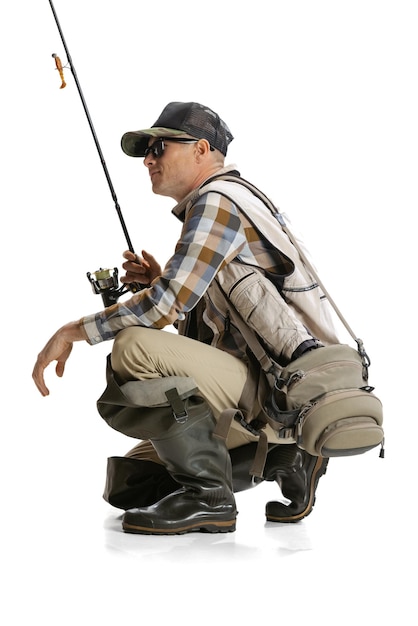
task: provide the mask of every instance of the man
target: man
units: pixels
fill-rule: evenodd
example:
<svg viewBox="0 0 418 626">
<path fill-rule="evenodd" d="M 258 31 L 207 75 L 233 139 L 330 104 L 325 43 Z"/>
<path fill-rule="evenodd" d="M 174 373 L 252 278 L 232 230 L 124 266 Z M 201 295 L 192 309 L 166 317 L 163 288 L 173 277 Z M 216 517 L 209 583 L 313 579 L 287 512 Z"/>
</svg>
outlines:
<svg viewBox="0 0 418 626">
<path fill-rule="evenodd" d="M 292 259 L 270 242 L 240 208 L 241 200 L 259 208 L 260 201 L 241 185 L 233 183 L 233 198 L 206 186 L 224 174 L 232 175 L 239 184 L 239 174 L 233 166 L 224 167 L 227 148 L 233 137 L 227 125 L 209 108 L 197 103 L 172 102 L 166 106 L 152 128 L 124 133 L 121 147 L 128 156 L 144 158 L 154 193 L 171 197 L 178 203 L 173 210 L 183 225 L 174 253 L 162 269 L 152 255 L 143 250 L 142 257 L 125 251 L 123 283 L 145 286 L 125 301 L 66 325 L 54 334 L 40 353 L 32 375 L 42 395 L 49 394 L 43 375 L 45 368 L 55 359 L 57 376 L 61 376 L 75 341 L 94 343 L 114 339 L 108 370 L 108 386 L 98 404 L 100 413 L 112 427 L 142 441 L 124 457 L 110 457 L 104 498 L 112 504 L 124 509 L 123 529 L 128 532 L 151 534 L 167 534 L 193 531 L 226 532 L 235 530 L 237 512 L 233 492 L 248 488 L 258 482 L 249 475 L 258 437 L 256 431 L 233 419 L 226 441 L 214 433 L 217 420 L 225 411 L 238 408 L 247 383 L 249 364 L 245 341 L 216 305 L 215 289 L 217 281 L 236 263 L 259 268 L 275 279 L 279 288 L 286 276 L 292 275 L 298 262 L 296 256 Z M 297 522 L 312 511 L 318 479 L 325 473 L 328 460 L 310 455 L 293 444 L 279 445 L 275 434 L 268 425 L 264 430 L 270 445 L 263 473 L 263 479 L 277 482 L 290 504 L 269 501 L 266 508 L 267 520 L 283 522 Z M 315 347 L 333 333 L 316 319 L 315 335 L 289 308 L 279 294 L 282 309 L 295 318 L 292 339 L 276 346 L 278 358 L 286 363 Z M 178 334 L 161 331 L 170 324 L 176 324 Z M 258 407 L 256 400 L 252 409 L 256 419 Z"/>
</svg>

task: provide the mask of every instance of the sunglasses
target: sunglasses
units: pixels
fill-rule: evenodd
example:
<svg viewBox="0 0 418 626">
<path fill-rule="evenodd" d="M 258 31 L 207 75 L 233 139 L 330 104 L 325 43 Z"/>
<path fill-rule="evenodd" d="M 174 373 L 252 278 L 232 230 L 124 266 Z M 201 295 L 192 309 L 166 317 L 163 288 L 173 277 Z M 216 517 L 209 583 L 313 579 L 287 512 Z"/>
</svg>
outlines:
<svg viewBox="0 0 418 626">
<path fill-rule="evenodd" d="M 197 143 L 198 139 L 178 138 L 158 138 L 152 145 L 147 147 L 144 152 L 144 159 L 150 154 L 156 159 L 160 158 L 163 154 L 165 149 L 165 142 L 175 142 L 179 143 L 190 144 Z"/>
</svg>

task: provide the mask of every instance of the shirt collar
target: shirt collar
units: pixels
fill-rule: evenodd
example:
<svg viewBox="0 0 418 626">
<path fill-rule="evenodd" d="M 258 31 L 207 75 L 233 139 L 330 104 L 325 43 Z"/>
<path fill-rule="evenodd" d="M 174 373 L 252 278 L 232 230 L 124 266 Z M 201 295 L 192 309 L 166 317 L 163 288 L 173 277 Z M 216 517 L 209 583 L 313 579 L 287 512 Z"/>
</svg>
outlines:
<svg viewBox="0 0 418 626">
<path fill-rule="evenodd" d="M 206 184 L 210 180 L 219 176 L 230 173 L 233 171 L 236 171 L 236 165 L 232 164 L 221 168 L 204 181 L 202 183 L 199 187 L 193 190 L 184 198 L 172 209 L 172 213 L 179 219 L 184 222 L 186 210 L 194 203 L 199 196 L 199 189 Z"/>
</svg>

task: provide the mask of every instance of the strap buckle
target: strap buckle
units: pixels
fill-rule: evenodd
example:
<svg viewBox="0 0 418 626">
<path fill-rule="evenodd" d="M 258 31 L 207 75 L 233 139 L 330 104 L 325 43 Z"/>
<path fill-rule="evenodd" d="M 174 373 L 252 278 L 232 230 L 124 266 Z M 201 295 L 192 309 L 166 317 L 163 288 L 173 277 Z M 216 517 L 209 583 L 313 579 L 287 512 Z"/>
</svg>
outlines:
<svg viewBox="0 0 418 626">
<path fill-rule="evenodd" d="M 259 437 L 261 433 L 260 430 L 257 429 L 245 420 L 245 419 L 241 412 L 240 412 L 235 415 L 235 420 L 239 422 L 241 426 L 242 426 L 249 432 L 253 435 Z M 257 420 L 253 420 L 253 422 L 257 422 Z"/>
<path fill-rule="evenodd" d="M 165 394 L 173 412 L 173 416 L 178 424 L 183 424 L 187 421 L 189 416 L 184 402 L 180 397 L 176 388 L 171 389 L 166 391 Z"/>
</svg>

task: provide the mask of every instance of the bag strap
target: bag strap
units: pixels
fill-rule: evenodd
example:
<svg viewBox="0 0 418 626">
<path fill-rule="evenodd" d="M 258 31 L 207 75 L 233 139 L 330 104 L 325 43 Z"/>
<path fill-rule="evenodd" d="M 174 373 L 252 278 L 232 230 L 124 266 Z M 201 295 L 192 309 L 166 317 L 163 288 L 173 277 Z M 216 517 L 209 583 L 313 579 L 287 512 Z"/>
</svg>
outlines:
<svg viewBox="0 0 418 626">
<path fill-rule="evenodd" d="M 245 179 L 239 176 L 226 174 L 212 179 L 209 181 L 222 180 L 237 183 L 243 185 L 248 189 L 265 204 L 288 237 L 292 244 L 298 252 L 302 261 L 324 293 L 338 317 L 346 329 L 357 345 L 358 351 L 362 361 L 366 374 L 370 365 L 370 360 L 365 350 L 363 341 L 357 337 L 319 277 L 315 269 L 298 243 L 296 239 L 289 229 L 282 214 L 268 197 L 264 193 L 251 183 Z"/>
</svg>

